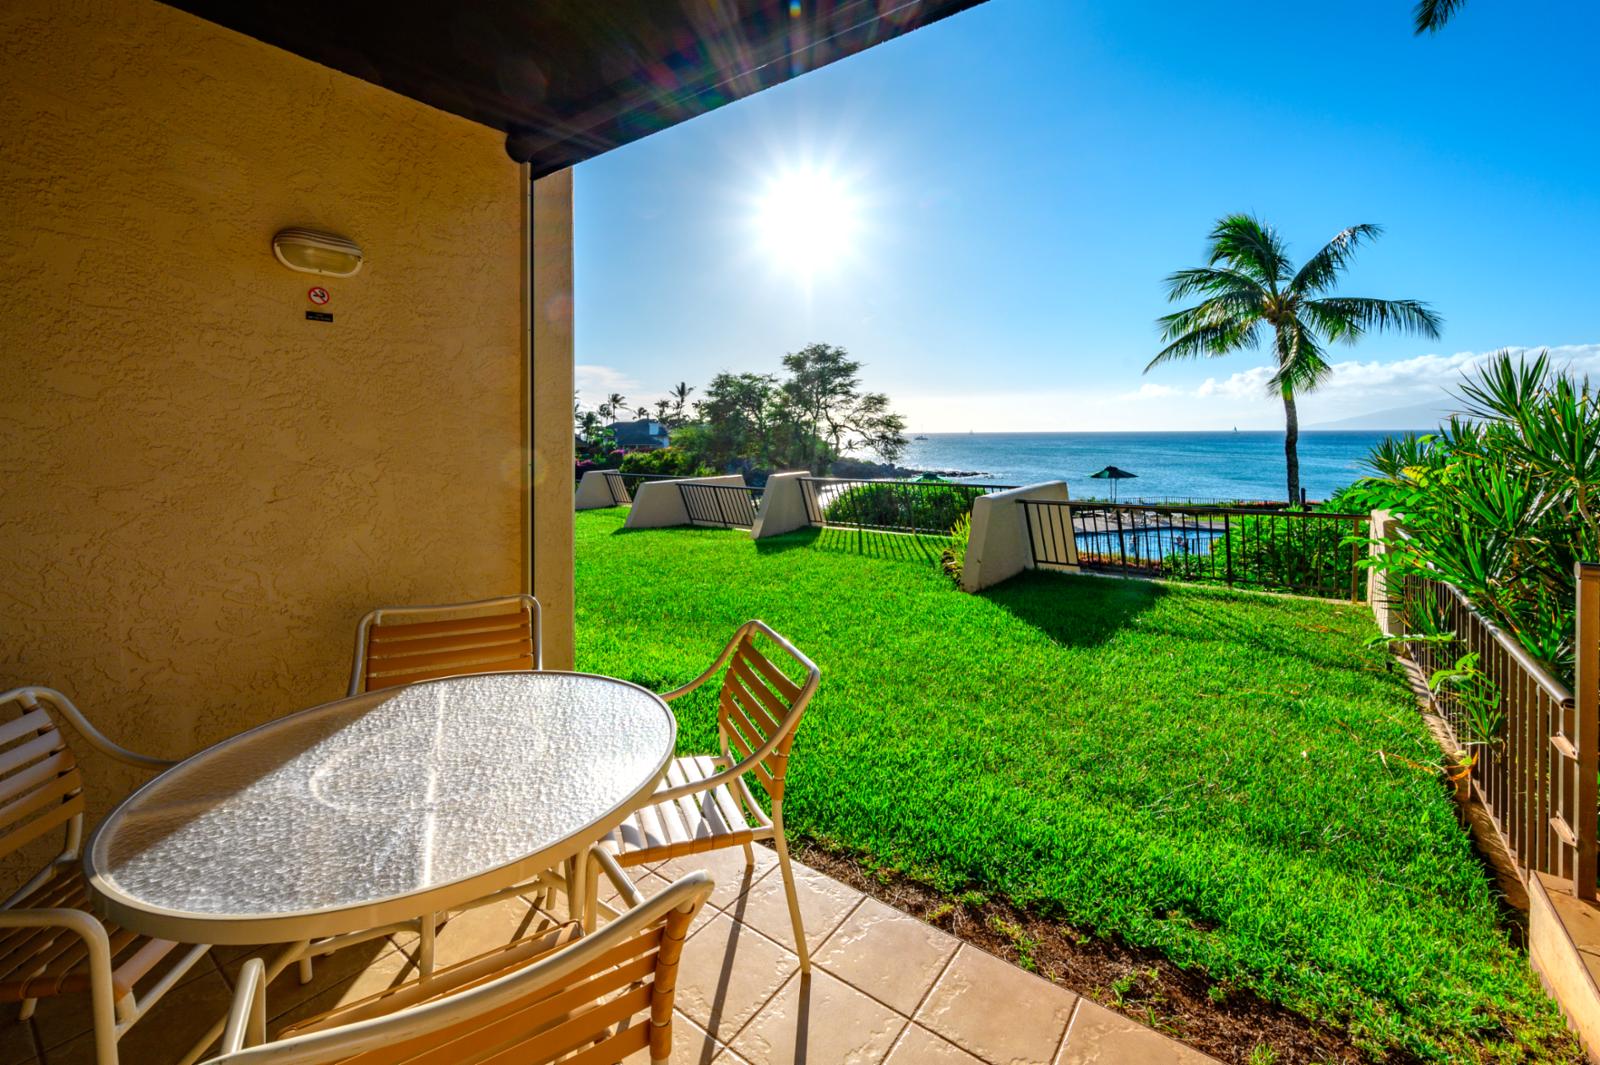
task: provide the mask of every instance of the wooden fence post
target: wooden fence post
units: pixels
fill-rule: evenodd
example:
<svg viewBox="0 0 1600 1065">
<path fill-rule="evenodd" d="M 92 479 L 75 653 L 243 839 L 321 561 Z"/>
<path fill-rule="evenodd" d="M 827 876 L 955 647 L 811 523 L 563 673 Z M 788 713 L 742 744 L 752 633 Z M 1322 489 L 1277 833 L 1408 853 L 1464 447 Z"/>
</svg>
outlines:
<svg viewBox="0 0 1600 1065">
<path fill-rule="evenodd" d="M 1575 566 L 1577 593 L 1574 694 L 1576 707 L 1574 743 L 1578 752 L 1577 767 L 1576 822 L 1573 826 L 1578 840 L 1574 874 L 1574 892 L 1580 899 L 1595 900 L 1597 891 L 1597 836 L 1600 832 L 1600 793 L 1600 699 L 1600 565 L 1579 562 Z"/>
</svg>

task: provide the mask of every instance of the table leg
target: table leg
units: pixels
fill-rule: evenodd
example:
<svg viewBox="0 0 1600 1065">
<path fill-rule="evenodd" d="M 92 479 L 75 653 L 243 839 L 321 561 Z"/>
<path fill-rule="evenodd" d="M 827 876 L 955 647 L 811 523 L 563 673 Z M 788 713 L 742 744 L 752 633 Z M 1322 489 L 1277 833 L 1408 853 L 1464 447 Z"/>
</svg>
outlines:
<svg viewBox="0 0 1600 1065">
<path fill-rule="evenodd" d="M 263 983 L 264 987 L 269 985 L 275 978 L 303 956 L 310 944 L 309 940 L 289 944 L 266 967 Z M 224 1014 L 201 1039 L 180 1061 L 177 1065 L 192 1065 L 202 1057 L 210 1047 L 222 1034 L 226 1025 L 226 1017 Z"/>
<path fill-rule="evenodd" d="M 438 914 L 429 912 L 419 919 L 418 967 L 421 980 L 426 980 L 433 975 L 436 932 Z"/>
<path fill-rule="evenodd" d="M 584 901 L 587 897 L 587 889 L 584 880 L 587 871 L 586 850 L 569 859 L 567 863 L 567 885 L 569 920 L 578 921 L 583 918 Z"/>
</svg>

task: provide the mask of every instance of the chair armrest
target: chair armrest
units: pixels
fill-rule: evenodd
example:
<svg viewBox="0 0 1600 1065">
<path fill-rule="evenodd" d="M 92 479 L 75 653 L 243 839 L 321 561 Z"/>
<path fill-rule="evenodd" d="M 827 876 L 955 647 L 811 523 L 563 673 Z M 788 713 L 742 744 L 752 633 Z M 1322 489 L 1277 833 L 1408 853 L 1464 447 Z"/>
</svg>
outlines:
<svg viewBox="0 0 1600 1065">
<path fill-rule="evenodd" d="M 262 959 L 253 957 L 244 964 L 227 1017 L 220 1048 L 221 1055 L 234 1054 L 247 1047 L 265 1044 L 265 967 Z"/>
<path fill-rule="evenodd" d="M 664 701 L 670 702 L 699 688 L 719 672 L 731 657 L 740 641 L 746 636 L 755 623 L 746 621 L 735 633 L 710 667 L 693 680 L 661 696 Z"/>
<path fill-rule="evenodd" d="M 0 703 L 14 698 L 30 709 L 37 709 L 41 700 L 61 713 L 92 747 L 111 758 L 137 767 L 160 771 L 177 764 L 179 760 L 159 758 L 134 752 L 122 747 L 101 733 L 75 705 L 62 693 L 46 687 L 32 686 L 17 689 L 0 696 Z"/>
<path fill-rule="evenodd" d="M 611 854 L 603 848 L 597 845 L 589 849 L 589 874 L 591 883 L 597 871 L 604 872 L 630 909 L 636 907 L 644 903 L 644 897 L 637 887 Z"/>
</svg>

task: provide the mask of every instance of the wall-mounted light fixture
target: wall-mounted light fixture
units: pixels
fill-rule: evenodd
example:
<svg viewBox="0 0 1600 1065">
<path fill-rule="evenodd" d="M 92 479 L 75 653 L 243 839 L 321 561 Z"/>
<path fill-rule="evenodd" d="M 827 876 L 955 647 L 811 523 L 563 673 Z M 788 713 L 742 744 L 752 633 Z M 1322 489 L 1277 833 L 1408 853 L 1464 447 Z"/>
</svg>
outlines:
<svg viewBox="0 0 1600 1065">
<path fill-rule="evenodd" d="M 360 270 L 364 260 L 362 249 L 352 241 L 336 234 L 296 227 L 284 229 L 275 234 L 272 242 L 274 255 L 284 265 L 292 270 L 333 277 L 351 277 Z"/>
</svg>

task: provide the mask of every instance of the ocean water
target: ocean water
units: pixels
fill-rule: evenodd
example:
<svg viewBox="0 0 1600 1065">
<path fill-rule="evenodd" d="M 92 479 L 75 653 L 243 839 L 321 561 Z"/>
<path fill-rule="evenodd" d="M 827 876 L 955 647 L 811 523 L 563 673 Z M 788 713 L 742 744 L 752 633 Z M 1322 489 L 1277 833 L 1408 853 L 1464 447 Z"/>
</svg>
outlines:
<svg viewBox="0 0 1600 1065">
<path fill-rule="evenodd" d="M 928 433 L 910 442 L 900 465 L 917 469 L 979 471 L 979 476 L 961 479 L 973 482 L 1020 485 L 1049 480 L 1065 479 L 1074 498 L 1110 496 L 1110 481 L 1090 480 L 1089 475 L 1111 464 L 1138 475 L 1116 483 L 1119 500 L 1282 500 L 1287 492 L 1282 431 L 1217 432 L 993 433 Z M 1363 462 L 1374 445 L 1390 434 L 1379 431 L 1302 431 L 1298 449 L 1302 482 L 1312 500 L 1324 499 L 1368 472 Z"/>
</svg>

